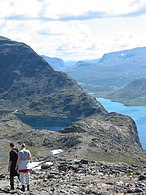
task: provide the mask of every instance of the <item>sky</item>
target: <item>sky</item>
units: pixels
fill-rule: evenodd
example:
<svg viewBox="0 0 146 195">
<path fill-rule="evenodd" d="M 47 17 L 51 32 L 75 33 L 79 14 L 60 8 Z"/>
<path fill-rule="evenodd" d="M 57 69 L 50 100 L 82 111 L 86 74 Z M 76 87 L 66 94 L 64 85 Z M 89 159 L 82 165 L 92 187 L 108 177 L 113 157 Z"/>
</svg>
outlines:
<svg viewBox="0 0 146 195">
<path fill-rule="evenodd" d="M 0 0 L 0 35 L 16 41 L 24 42 L 31 47 L 40 55 L 45 55 L 51 57 L 57 57 L 63 59 L 64 61 L 69 60 L 77 60 L 97 59 L 102 57 L 106 53 L 146 46 L 146 0 Z"/>
</svg>

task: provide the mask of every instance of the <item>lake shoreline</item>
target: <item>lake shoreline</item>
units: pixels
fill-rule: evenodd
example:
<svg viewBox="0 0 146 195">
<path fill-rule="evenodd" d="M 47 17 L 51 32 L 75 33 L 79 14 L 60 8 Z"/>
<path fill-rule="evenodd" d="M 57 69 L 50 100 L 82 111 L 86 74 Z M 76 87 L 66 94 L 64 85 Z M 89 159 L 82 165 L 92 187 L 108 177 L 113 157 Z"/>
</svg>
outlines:
<svg viewBox="0 0 146 195">
<path fill-rule="evenodd" d="M 130 116 L 135 122 L 137 126 L 138 133 L 140 141 L 144 150 L 146 149 L 146 140 L 145 142 L 146 133 L 145 128 L 146 130 L 146 114 L 145 109 L 146 111 L 146 106 L 127 106 L 121 103 L 117 102 L 114 101 L 109 99 L 103 98 L 96 98 L 105 108 L 108 112 L 115 112 L 126 115 Z"/>
</svg>

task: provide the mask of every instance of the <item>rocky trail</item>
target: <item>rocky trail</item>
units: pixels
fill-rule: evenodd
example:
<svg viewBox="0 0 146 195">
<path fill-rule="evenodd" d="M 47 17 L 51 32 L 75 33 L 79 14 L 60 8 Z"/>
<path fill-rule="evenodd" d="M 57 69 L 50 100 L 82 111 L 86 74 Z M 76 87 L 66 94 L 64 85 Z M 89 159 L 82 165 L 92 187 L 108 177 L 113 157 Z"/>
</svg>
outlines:
<svg viewBox="0 0 146 195">
<path fill-rule="evenodd" d="M 52 163 L 48 163 L 46 162 L 42 163 L 40 167 L 37 167 L 31 171 L 31 186 L 30 191 L 22 192 L 19 189 L 21 187 L 17 177 L 15 186 L 17 189 L 13 191 L 8 191 L 9 187 L 9 176 L 4 174 L 5 173 L 0 173 L 0 194 L 15 194 L 38 195 L 71 195 L 75 194 L 80 195 L 87 195 L 85 194 L 94 195 L 137 195 L 146 195 L 146 166 L 129 165 L 122 163 L 113 163 L 90 161 L 82 159 L 75 159 L 75 160 L 63 157 L 62 155 L 55 155 L 54 159 L 51 160 Z"/>
</svg>

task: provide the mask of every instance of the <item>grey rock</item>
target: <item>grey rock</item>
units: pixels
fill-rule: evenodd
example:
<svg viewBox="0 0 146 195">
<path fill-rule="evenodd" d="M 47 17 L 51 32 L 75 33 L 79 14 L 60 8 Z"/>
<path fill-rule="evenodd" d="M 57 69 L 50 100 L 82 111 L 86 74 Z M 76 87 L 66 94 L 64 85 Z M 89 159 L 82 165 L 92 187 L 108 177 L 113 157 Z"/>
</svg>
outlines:
<svg viewBox="0 0 146 195">
<path fill-rule="evenodd" d="M 55 178 L 55 175 L 53 174 L 48 174 L 47 177 L 47 179 L 50 179 Z"/>
<path fill-rule="evenodd" d="M 146 175 L 140 175 L 138 180 L 140 181 L 145 180 L 146 180 Z"/>
<path fill-rule="evenodd" d="M 46 163 L 45 163 L 41 165 L 41 169 L 46 169 L 50 168 L 50 165 Z"/>
</svg>

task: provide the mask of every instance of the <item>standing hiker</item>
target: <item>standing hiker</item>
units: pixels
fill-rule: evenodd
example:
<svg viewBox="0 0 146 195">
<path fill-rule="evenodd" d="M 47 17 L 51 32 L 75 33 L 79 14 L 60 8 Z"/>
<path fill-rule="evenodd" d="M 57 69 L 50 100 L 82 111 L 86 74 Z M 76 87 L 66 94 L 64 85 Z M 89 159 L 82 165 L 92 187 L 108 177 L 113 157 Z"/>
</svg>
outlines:
<svg viewBox="0 0 146 195">
<path fill-rule="evenodd" d="M 15 169 L 18 157 L 18 150 L 15 146 L 14 143 L 11 142 L 10 145 L 11 151 L 9 153 L 9 159 L 8 170 L 10 173 L 10 182 L 11 190 L 14 190 L 14 177 L 16 176 L 20 177 L 19 176 L 16 169 Z"/>
<path fill-rule="evenodd" d="M 22 189 L 20 190 L 25 191 L 25 182 L 27 185 L 27 190 L 29 190 L 30 182 L 30 171 L 31 167 L 30 166 L 31 154 L 29 150 L 26 150 L 26 145 L 23 143 L 21 147 L 21 149 L 18 153 L 18 158 L 16 166 L 16 170 L 18 166 L 18 168 L 20 176 L 20 182 L 21 180 Z M 26 182 L 25 180 L 26 178 Z"/>
</svg>

